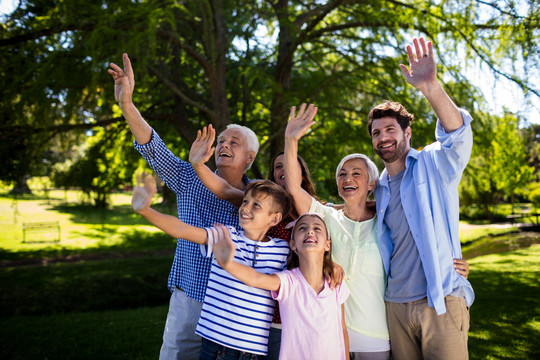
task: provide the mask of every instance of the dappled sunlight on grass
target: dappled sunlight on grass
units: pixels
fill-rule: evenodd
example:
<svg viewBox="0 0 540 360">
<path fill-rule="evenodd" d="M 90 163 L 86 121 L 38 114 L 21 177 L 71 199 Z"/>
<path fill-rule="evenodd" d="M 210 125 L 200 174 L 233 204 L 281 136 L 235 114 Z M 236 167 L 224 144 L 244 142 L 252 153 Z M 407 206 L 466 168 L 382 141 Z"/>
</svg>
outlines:
<svg viewBox="0 0 540 360">
<path fill-rule="evenodd" d="M 540 245 L 533 246 L 508 253 L 487 255 L 476 258 L 470 260 L 471 273 L 469 278 L 477 294 L 475 302 L 471 308 L 470 348 L 474 348 L 478 358 L 532 359 L 540 357 L 540 351 L 536 344 L 540 334 L 540 330 L 536 319 L 540 319 L 540 305 L 538 301 L 540 294 L 540 285 L 538 280 L 540 273 Z"/>
<path fill-rule="evenodd" d="M 69 254 L 93 252 L 155 249 L 169 249 L 174 250 L 176 241 L 149 224 L 145 219 L 133 211 L 130 204 L 131 194 L 112 194 L 115 206 L 105 209 L 99 209 L 89 205 L 65 202 L 80 200 L 80 192 L 69 191 L 66 193 L 59 191 L 49 193 L 59 195 L 65 194 L 65 198 L 58 198 L 46 200 L 39 196 L 32 195 L 16 201 L 7 197 L 0 197 L 0 224 L 3 230 L 0 234 L 0 260 L 29 257 L 62 256 Z M 58 221 L 61 229 L 61 242 L 55 242 L 58 233 L 46 232 L 27 233 L 27 242 L 23 243 L 22 222 L 43 222 L 45 221 Z M 171 213 L 173 209 L 159 209 Z"/>
</svg>

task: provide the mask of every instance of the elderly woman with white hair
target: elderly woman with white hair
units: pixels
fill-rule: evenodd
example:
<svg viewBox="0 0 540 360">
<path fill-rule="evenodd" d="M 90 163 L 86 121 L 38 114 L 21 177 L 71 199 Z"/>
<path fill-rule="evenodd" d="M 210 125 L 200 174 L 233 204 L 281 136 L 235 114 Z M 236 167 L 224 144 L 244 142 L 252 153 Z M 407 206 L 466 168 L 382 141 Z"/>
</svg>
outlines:
<svg viewBox="0 0 540 360">
<path fill-rule="evenodd" d="M 379 176 L 377 166 L 364 154 L 351 154 L 344 157 L 339 164 L 336 171 L 336 180 L 339 194 L 345 204 L 340 210 L 321 204 L 300 187 L 301 173 L 296 159 L 299 140 L 311 126 L 317 109 L 312 105 L 306 108 L 304 103 L 296 116 L 296 110 L 293 106 L 285 137 L 285 178 L 287 189 L 294 199 L 296 209 L 299 214 L 316 213 L 322 216 L 329 230 L 332 241 L 332 259 L 342 266 L 346 275 L 345 281 L 351 293 L 345 304 L 345 319 L 349 336 L 349 346 L 351 359 L 390 359 L 390 345 L 387 325 L 384 299 L 385 287 L 385 274 L 378 246 L 376 210 L 373 206 L 368 206 L 368 198 L 375 186 Z"/>
</svg>

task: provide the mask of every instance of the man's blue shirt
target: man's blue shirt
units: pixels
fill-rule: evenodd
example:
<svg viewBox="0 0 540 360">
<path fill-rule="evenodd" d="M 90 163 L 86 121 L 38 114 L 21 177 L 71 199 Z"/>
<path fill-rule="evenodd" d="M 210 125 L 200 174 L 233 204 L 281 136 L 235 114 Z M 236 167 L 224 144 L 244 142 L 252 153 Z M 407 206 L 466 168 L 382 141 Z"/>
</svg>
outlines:
<svg viewBox="0 0 540 360">
<path fill-rule="evenodd" d="M 158 175 L 162 180 L 177 196 L 177 202 L 178 218 L 188 224 L 202 228 L 214 226 L 215 222 L 239 228 L 238 219 L 238 209 L 228 202 L 218 198 L 205 187 L 197 176 L 190 163 L 182 160 L 175 156 L 166 146 L 157 133 L 153 130 L 152 139 L 148 144 L 140 145 L 135 140 L 135 147 L 141 154 L 148 164 Z M 183 239 L 177 239 L 177 246 L 171 270 L 168 280 L 168 286 L 171 290 L 177 286 L 184 290 L 187 295 L 195 300 L 202 302 L 204 298 L 211 266 L 211 258 L 205 258 L 201 254 L 199 245 Z M 245 174 L 243 180 L 246 184 L 250 181 Z"/>
<path fill-rule="evenodd" d="M 427 292 L 428 304 L 434 308 L 439 315 L 446 312 L 444 297 L 460 287 L 464 288 L 467 307 L 474 301 L 474 294 L 471 284 L 453 269 L 453 258 L 461 258 L 461 247 L 459 239 L 459 207 L 458 186 L 463 172 L 469 160 L 473 142 L 471 124 L 472 118 L 466 110 L 460 110 L 465 124 L 455 131 L 447 133 L 437 120 L 436 142 L 427 146 L 421 152 L 411 148 L 406 159 L 406 165 L 400 189 L 400 193 L 403 209 L 421 259 L 427 282 Z M 389 273 L 393 245 L 389 229 L 383 220 L 390 198 L 387 169 L 382 173 L 375 191 L 377 205 L 379 245 L 386 273 Z"/>
</svg>

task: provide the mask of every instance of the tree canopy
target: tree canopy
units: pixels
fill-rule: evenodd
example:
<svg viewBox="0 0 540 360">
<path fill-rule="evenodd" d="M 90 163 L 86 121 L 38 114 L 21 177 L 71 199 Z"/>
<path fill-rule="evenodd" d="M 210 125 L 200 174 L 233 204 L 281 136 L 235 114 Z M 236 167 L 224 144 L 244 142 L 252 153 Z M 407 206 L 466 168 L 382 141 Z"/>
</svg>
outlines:
<svg viewBox="0 0 540 360">
<path fill-rule="evenodd" d="M 372 155 L 371 143 L 365 126 L 369 108 L 385 99 L 401 101 L 416 117 L 413 146 L 420 147 L 433 140 L 434 115 L 425 99 L 402 79 L 398 63 L 406 63 L 405 45 L 410 43 L 413 36 L 423 36 L 434 42 L 440 78 L 456 103 L 474 113 L 485 108 L 479 92 L 468 83 L 461 72 L 468 63 L 484 62 L 498 75 L 515 81 L 529 96 L 540 96 L 540 89 L 529 74 L 539 70 L 539 4 L 536 0 L 507 2 L 503 1 L 453 0 L 444 1 L 344 0 L 316 1 L 268 0 L 165 0 L 153 1 L 105 0 L 88 2 L 79 0 L 21 0 L 17 9 L 3 20 L 0 41 L 0 119 L 0 149 L 3 180 L 18 181 L 26 176 L 51 172 L 51 163 L 63 160 L 71 146 L 105 131 L 120 131 L 126 126 L 113 96 L 113 82 L 106 70 L 110 62 L 121 63 L 121 54 L 126 51 L 132 60 L 136 79 L 134 102 L 146 119 L 178 155 L 185 155 L 199 128 L 210 123 L 219 131 L 231 122 L 246 125 L 258 133 L 262 149 L 253 170 L 253 177 L 265 177 L 271 157 L 283 149 L 283 137 L 290 106 L 313 101 L 319 108 L 316 128 L 300 143 L 300 154 L 306 158 L 323 198 L 336 194 L 332 175 L 340 158 L 350 152 L 362 152 Z M 117 152 L 134 151 L 119 145 Z"/>
</svg>

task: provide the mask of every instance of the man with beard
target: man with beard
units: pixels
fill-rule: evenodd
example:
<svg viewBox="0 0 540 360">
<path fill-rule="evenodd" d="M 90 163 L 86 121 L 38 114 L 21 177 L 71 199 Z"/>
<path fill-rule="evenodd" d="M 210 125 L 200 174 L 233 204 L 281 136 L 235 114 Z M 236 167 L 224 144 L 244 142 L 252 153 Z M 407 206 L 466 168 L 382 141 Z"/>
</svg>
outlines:
<svg viewBox="0 0 540 360">
<path fill-rule="evenodd" d="M 406 46 L 410 66 L 400 65 L 405 80 L 421 92 L 429 102 L 438 117 L 435 142 L 418 151 L 410 147 L 412 115 L 399 103 L 387 101 L 370 110 L 368 126 L 374 149 L 386 164 L 375 191 L 378 216 L 379 247 L 387 276 L 385 299 L 393 359 L 468 359 L 467 336 L 469 325 L 468 308 L 474 300 L 474 293 L 470 283 L 453 269 L 453 258 L 461 258 L 461 248 L 458 234 L 459 218 L 458 186 L 464 169 L 468 163 L 472 148 L 471 117 L 466 111 L 458 108 L 448 96 L 437 79 L 432 44 L 421 39 L 414 39 L 414 53 L 411 46 Z"/>
</svg>

